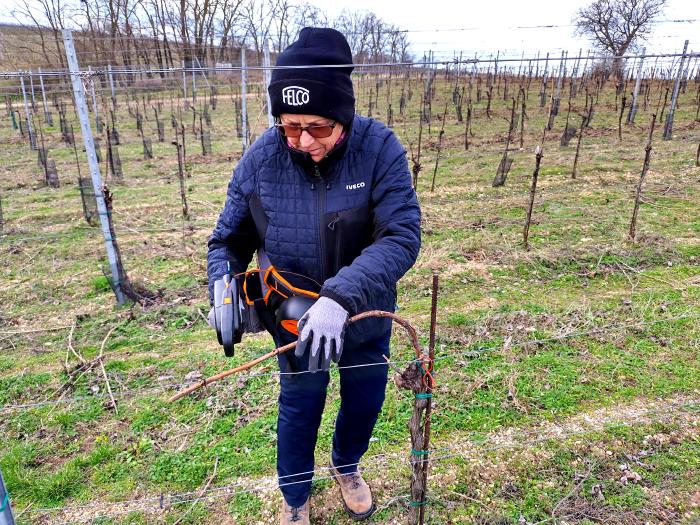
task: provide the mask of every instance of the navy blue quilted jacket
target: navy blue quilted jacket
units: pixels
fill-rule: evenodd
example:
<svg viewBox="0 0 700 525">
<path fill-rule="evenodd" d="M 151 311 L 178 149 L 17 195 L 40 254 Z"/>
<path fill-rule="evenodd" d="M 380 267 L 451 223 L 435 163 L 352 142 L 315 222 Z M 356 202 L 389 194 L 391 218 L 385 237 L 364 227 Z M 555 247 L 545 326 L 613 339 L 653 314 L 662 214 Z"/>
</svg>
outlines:
<svg viewBox="0 0 700 525">
<path fill-rule="evenodd" d="M 415 262 L 420 248 L 420 211 L 412 185 L 404 148 L 390 129 L 373 119 L 356 116 L 343 142 L 319 163 L 314 163 L 309 155 L 289 148 L 275 128 L 268 129 L 249 149 L 236 167 L 228 187 L 227 200 L 209 242 L 208 269 L 210 301 L 213 295 L 213 283 L 227 272 L 227 262 L 235 273 L 246 271 L 256 249 L 264 250 L 272 265 L 279 269 L 307 276 L 322 284 L 321 295 L 334 299 L 352 315 L 374 309 L 393 311 L 396 300 L 396 283 Z M 391 328 L 387 319 L 369 319 L 348 328 L 346 336 L 358 340 L 365 340 Z"/>
</svg>

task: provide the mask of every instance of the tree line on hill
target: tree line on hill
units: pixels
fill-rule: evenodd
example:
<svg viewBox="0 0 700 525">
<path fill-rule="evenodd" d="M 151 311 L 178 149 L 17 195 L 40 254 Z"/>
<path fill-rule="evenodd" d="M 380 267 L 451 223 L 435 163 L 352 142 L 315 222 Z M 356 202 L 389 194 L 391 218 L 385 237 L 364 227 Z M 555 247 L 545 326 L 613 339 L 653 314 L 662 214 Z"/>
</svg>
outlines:
<svg viewBox="0 0 700 525">
<path fill-rule="evenodd" d="M 184 62 L 187 67 L 211 66 L 218 62 L 232 62 L 239 57 L 241 47 L 250 50 L 260 62 L 267 41 L 272 53 L 279 52 L 293 41 L 303 26 L 333 26 L 346 35 L 356 63 L 401 62 L 411 61 L 407 31 L 383 20 L 373 12 L 343 10 L 336 18 L 330 19 L 326 12 L 310 3 L 294 4 L 289 0 L 93 0 L 89 2 L 77 0 L 21 0 L 12 13 L 20 28 L 31 31 L 38 45 L 24 47 L 24 51 L 34 55 L 33 61 L 67 68 L 61 30 L 68 28 L 73 30 L 82 64 L 107 64 L 129 68 L 145 66 L 163 69 L 178 67 Z"/>
</svg>

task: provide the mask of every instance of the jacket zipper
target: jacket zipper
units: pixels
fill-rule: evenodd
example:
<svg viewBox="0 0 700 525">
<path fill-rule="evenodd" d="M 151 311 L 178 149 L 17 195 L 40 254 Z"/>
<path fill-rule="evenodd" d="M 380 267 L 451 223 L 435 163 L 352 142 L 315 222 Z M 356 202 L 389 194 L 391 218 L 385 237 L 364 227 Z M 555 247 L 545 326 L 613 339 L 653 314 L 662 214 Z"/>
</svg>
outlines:
<svg viewBox="0 0 700 525">
<path fill-rule="evenodd" d="M 336 226 L 340 219 L 340 214 L 337 212 L 332 220 L 328 225 L 328 227 L 334 234 L 334 259 L 332 268 L 331 268 L 333 272 L 338 272 L 340 265 L 340 231 L 336 231 Z"/>
<path fill-rule="evenodd" d="M 318 220 L 319 228 L 319 232 L 321 268 L 321 283 L 325 282 L 327 275 L 327 262 L 325 259 L 326 246 L 325 245 L 325 226 L 324 221 L 326 193 L 326 188 L 318 166 L 315 163 L 314 168 L 315 181 L 318 185 L 319 193 L 318 191 L 317 210 L 319 215 Z"/>
</svg>

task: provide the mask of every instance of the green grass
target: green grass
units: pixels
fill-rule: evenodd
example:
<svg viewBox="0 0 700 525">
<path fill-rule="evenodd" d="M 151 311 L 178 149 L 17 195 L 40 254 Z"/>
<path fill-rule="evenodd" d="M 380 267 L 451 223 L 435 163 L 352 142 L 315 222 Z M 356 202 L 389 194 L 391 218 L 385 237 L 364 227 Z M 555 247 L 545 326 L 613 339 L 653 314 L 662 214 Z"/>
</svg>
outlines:
<svg viewBox="0 0 700 525">
<path fill-rule="evenodd" d="M 504 119 L 485 117 L 485 101 L 475 104 L 474 136 L 468 152 L 463 151 L 464 123 L 457 123 L 450 108 L 434 194 L 429 191 L 436 154 L 438 122 L 424 136 L 418 192 L 423 212 L 423 248 L 417 264 L 398 284 L 399 313 L 417 327 L 422 344 L 428 343 L 431 271 L 440 270 L 435 410 L 432 425 L 435 448 L 474 442 L 488 448 L 494 433 L 529 431 L 544 423 L 559 424 L 601 408 L 614 408 L 657 398 L 696 398 L 700 388 L 699 319 L 671 319 L 700 311 L 699 176 L 690 154 L 700 140 L 690 87 L 675 117 L 683 128 L 674 141 L 654 140 L 654 154 L 640 211 L 636 243 L 627 240 L 633 193 L 642 161 L 648 114 L 640 111 L 636 127 L 624 129 L 623 143 L 617 143 L 613 93 L 608 85 L 602 94 L 591 132 L 584 138 L 577 180 L 570 179 L 574 146 L 558 146 L 564 117 L 561 113 L 547 138 L 527 251 L 522 246 L 522 226 L 537 143 L 546 117 L 532 85 L 524 150 L 513 150 L 514 163 L 505 187 L 491 188 L 508 127 Z M 225 380 L 173 405 L 165 400 L 192 370 L 208 376 L 262 354 L 273 344 L 267 336 L 246 336 L 233 360 L 226 359 L 199 311 L 206 315 L 206 242 L 225 197 L 225 188 L 240 151 L 228 92 L 212 112 L 214 156 L 203 157 L 188 127 L 188 163 L 193 176 L 185 180 L 192 220 L 182 220 L 168 100 L 165 96 L 166 143 L 154 143 L 155 159 L 143 162 L 140 139 L 124 102 L 117 113 L 125 180 L 115 184 L 103 173 L 114 194 L 116 233 L 130 278 L 163 296 L 155 306 L 116 308 L 107 277 L 104 245 L 97 228 L 86 226 L 75 181 L 74 151 L 61 143 L 56 129 L 44 130 L 63 183 L 54 191 L 38 184 L 35 155 L 27 153 L 7 121 L 0 121 L 0 152 L 6 176 L 0 179 L 5 224 L 1 242 L 0 331 L 13 332 L 64 326 L 56 331 L 0 335 L 0 431 L 5 439 L 0 462 L 16 510 L 31 506 L 19 523 L 39 523 L 38 508 L 117 501 L 199 490 L 211 479 L 210 488 L 274 476 L 277 378 L 272 376 Z M 694 519 L 687 498 L 700 483 L 697 430 L 681 423 L 608 428 L 579 437 L 437 461 L 431 466 L 429 523 L 514 523 L 523 515 L 530 523 L 551 518 L 554 508 L 573 512 L 580 506 L 603 517 L 625 516 L 630 525 L 660 508 Z M 279 499 L 273 493 L 255 490 L 200 503 L 181 502 L 160 517 L 145 511 L 96 519 L 95 524 L 165 523 L 202 523 L 274 521 Z M 407 456 L 411 396 L 391 386 L 368 453 Z M 382 508 L 374 522 L 407 522 L 408 471 L 402 462 L 367 472 Z M 333 484 L 322 479 L 314 487 L 314 518 L 319 523 L 346 524 Z M 317 464 L 324 465 L 330 452 L 334 417 L 338 407 L 338 375 L 334 371 L 318 441 Z M 72 324 L 71 345 L 87 360 L 95 358 L 104 344 L 104 366 L 118 403 L 114 411 L 99 368 L 75 375 L 76 359 L 67 348 Z M 404 144 L 416 147 L 419 91 L 414 77 L 409 122 L 394 127 Z M 619 465 L 646 450 L 642 483 L 620 484 Z M 413 356 L 407 337 L 398 329 L 392 343 L 392 357 L 400 362 Z M 20 409 L 9 406 L 59 399 L 65 388 L 64 402 Z M 450 92 L 441 80 L 433 108 L 443 105 Z M 358 88 L 359 111 L 367 112 L 367 85 Z M 508 103 L 496 96 L 493 112 L 505 116 Z M 590 475 L 571 497 L 556 507 L 590 468 Z M 648 434 L 673 436 L 662 445 L 649 444 Z M 599 483 L 606 500 L 597 501 L 590 490 Z M 277 364 L 270 361 L 255 371 L 274 372 Z M 392 89 L 396 109 L 400 90 Z"/>
</svg>

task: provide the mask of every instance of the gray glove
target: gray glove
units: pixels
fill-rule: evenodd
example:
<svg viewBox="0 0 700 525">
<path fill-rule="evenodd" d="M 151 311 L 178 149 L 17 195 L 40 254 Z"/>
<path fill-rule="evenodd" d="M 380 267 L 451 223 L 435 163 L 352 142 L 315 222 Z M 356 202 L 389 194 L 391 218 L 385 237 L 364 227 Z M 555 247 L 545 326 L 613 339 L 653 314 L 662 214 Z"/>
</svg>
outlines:
<svg viewBox="0 0 700 525">
<path fill-rule="evenodd" d="M 302 317 L 298 322 L 299 336 L 299 341 L 295 350 L 295 357 L 301 357 L 309 350 L 309 372 L 315 372 L 319 370 L 327 371 L 330 367 L 330 361 L 339 362 L 342 353 L 344 333 L 349 313 L 334 300 L 326 297 L 320 297 L 316 302 Z"/>
<path fill-rule="evenodd" d="M 216 330 L 215 317 L 215 309 L 213 306 L 209 311 L 207 320 L 209 325 L 212 329 Z"/>
</svg>

